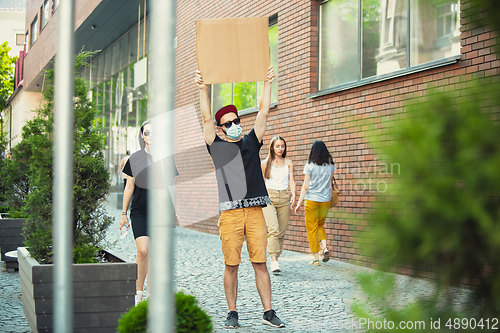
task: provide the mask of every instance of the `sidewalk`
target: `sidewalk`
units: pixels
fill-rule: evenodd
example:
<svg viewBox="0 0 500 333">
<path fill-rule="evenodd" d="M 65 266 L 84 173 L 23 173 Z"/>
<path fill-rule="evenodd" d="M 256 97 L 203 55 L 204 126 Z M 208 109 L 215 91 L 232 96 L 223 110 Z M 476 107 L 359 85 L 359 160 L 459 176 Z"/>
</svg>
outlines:
<svg viewBox="0 0 500 333">
<path fill-rule="evenodd" d="M 244 243 L 242 253 L 242 260 L 239 270 L 238 306 L 240 329 L 228 330 L 222 327 L 227 314 L 227 306 L 223 286 L 223 276 L 224 266 L 220 240 L 218 236 L 182 228 L 175 228 L 175 252 L 175 288 L 196 296 L 201 307 L 205 309 L 212 318 L 215 332 L 267 332 L 271 331 L 290 332 L 321 332 L 330 331 L 334 322 L 350 321 L 352 315 L 349 309 L 354 297 L 359 294 L 353 275 L 365 270 L 364 268 L 332 260 L 318 267 L 309 265 L 312 256 L 285 250 L 280 258 L 281 275 L 271 275 L 272 291 L 272 305 L 278 315 L 286 324 L 286 328 L 280 329 L 272 328 L 261 324 L 263 309 L 255 286 L 254 273 Z M 109 214 L 115 217 L 115 225 L 111 227 L 107 241 L 118 241 L 113 251 L 134 262 L 136 249 L 131 231 L 124 240 L 119 240 L 118 224 L 121 217 L 121 210 L 108 208 Z"/>
<path fill-rule="evenodd" d="M 267 332 L 271 331 L 290 332 L 321 332 L 332 331 L 332 326 L 351 321 L 353 315 L 349 309 L 355 298 L 363 299 L 355 280 L 355 274 L 368 270 L 361 267 L 333 260 L 318 267 L 307 264 L 313 258 L 309 255 L 288 251 L 284 251 L 280 259 L 281 275 L 271 275 L 272 291 L 272 305 L 278 315 L 286 324 L 286 329 L 277 329 L 262 325 L 261 321 L 263 309 L 255 285 L 253 270 L 244 244 L 242 254 L 242 262 L 239 269 L 238 308 L 241 328 L 237 330 L 227 330 L 222 327 L 228 310 L 223 287 L 223 277 L 224 265 L 219 237 L 183 228 L 176 228 L 174 233 L 175 263 L 175 288 L 196 296 L 201 307 L 205 309 L 212 318 L 215 332 Z M 9 332 L 22 333 L 30 331 L 22 309 L 21 292 L 18 272 L 8 272 L 0 271 L 0 332 Z M 128 262 L 135 261 L 136 249 L 131 229 L 124 240 L 120 240 L 119 223 L 121 216 L 121 210 L 107 207 L 108 214 L 116 218 L 108 233 L 106 241 L 116 244 L 110 249 Z M 410 296 L 428 289 L 431 283 L 412 279 Z M 410 282 L 409 278 L 401 277 L 401 282 Z"/>
</svg>

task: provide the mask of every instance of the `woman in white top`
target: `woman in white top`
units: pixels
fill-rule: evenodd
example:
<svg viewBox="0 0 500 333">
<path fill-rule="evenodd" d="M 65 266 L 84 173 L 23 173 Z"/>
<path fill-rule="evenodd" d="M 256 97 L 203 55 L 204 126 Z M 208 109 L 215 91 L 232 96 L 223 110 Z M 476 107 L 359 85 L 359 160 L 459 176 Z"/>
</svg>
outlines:
<svg viewBox="0 0 500 333">
<path fill-rule="evenodd" d="M 330 207 L 330 202 L 331 198 L 330 191 L 332 179 L 336 166 L 326 146 L 323 142 L 318 140 L 313 143 L 309 156 L 308 162 L 305 166 L 304 173 L 305 174 L 301 192 L 295 210 L 296 213 L 305 198 L 305 222 L 310 248 L 314 256 L 314 260 L 310 264 L 315 265 L 319 265 L 320 244 L 322 250 L 323 258 L 323 262 L 327 262 L 330 258 L 330 254 L 326 244 L 327 240 L 324 225 L 325 220 Z"/>
<path fill-rule="evenodd" d="M 284 237 L 288 225 L 291 207 L 295 201 L 295 192 L 294 167 L 291 160 L 286 159 L 286 141 L 278 135 L 271 139 L 268 156 L 261 164 L 261 166 L 266 186 L 272 205 L 269 205 L 263 209 L 264 215 L 268 229 L 268 252 L 271 258 L 271 271 L 279 274 L 280 270 L 278 259 L 283 249 Z M 287 191 L 290 187 L 290 193 Z"/>
</svg>

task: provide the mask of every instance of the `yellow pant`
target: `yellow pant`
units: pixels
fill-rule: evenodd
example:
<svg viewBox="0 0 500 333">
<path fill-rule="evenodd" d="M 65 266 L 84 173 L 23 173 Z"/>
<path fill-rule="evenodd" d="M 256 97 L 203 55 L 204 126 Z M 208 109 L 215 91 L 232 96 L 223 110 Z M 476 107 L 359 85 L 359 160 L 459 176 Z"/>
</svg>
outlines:
<svg viewBox="0 0 500 333">
<path fill-rule="evenodd" d="M 326 240 L 326 233 L 324 227 L 324 223 L 328 212 L 330 208 L 330 201 L 324 202 L 318 202 L 307 200 L 305 200 L 305 221 L 308 237 L 310 248 L 312 253 L 320 252 L 320 240 Z"/>
<path fill-rule="evenodd" d="M 241 208 L 232 210 L 224 211 L 220 214 L 218 225 L 219 232 L 222 243 L 222 249 L 226 266 L 227 265 L 233 266 L 241 264 L 241 253 L 243 241 L 246 239 L 248 254 L 251 262 L 260 263 L 265 263 L 267 259 L 266 252 L 266 240 L 267 236 L 265 220 L 260 206 Z"/>
<path fill-rule="evenodd" d="M 270 256 L 275 256 L 279 257 L 282 252 L 285 233 L 288 226 L 290 213 L 290 196 L 287 190 L 278 190 L 268 189 L 268 192 L 272 205 L 267 205 L 263 210 L 264 215 L 266 222 L 268 231 L 267 244 L 268 252 Z"/>
</svg>

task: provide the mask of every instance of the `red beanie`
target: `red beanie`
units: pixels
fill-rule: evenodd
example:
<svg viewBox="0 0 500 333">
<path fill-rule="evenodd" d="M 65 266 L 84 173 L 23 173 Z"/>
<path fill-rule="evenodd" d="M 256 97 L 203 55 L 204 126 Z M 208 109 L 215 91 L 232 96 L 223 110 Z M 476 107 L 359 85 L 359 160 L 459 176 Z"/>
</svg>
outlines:
<svg viewBox="0 0 500 333">
<path fill-rule="evenodd" d="M 237 108 L 233 105 L 227 105 L 218 110 L 215 115 L 215 119 L 218 125 L 221 118 L 226 114 L 230 112 L 232 112 L 238 115 L 237 110 Z"/>
</svg>

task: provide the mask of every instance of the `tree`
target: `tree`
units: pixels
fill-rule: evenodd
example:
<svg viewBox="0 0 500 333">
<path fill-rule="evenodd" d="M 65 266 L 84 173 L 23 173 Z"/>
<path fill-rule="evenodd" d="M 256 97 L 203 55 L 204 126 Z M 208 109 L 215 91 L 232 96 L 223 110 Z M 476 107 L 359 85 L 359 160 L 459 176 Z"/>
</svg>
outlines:
<svg viewBox="0 0 500 333">
<path fill-rule="evenodd" d="M 420 271 L 429 271 L 436 284 L 433 294 L 402 307 L 394 306 L 395 275 L 379 273 L 360 276 L 359 281 L 368 298 L 371 310 L 360 302 L 353 306 L 358 317 L 373 320 L 385 320 L 394 322 L 441 318 L 441 330 L 458 329 L 463 331 L 475 329 L 455 320 L 477 317 L 474 327 L 489 330 L 493 328 L 483 320 L 500 315 L 500 175 L 500 150 L 498 113 L 500 109 L 500 84 L 497 76 L 464 83 L 465 88 L 459 91 L 429 90 L 426 97 L 411 100 L 404 114 L 395 115 L 394 119 L 384 122 L 382 131 L 375 129 L 367 139 L 382 158 L 400 164 L 401 176 L 391 179 L 386 192 L 379 194 L 369 217 L 371 228 L 360 239 L 364 255 L 374 258 L 381 269 L 394 271 L 397 267 L 410 268 L 415 276 Z M 497 18 L 500 11 L 496 0 L 472 0 L 470 5 L 464 8 L 463 16 L 471 18 L 473 28 L 482 27 L 486 30 L 500 31 L 500 24 Z M 454 307 L 453 287 L 463 283 L 474 284 L 474 289 L 469 298 L 461 300 L 466 306 L 461 309 Z M 500 38 L 497 38 L 497 51 L 500 51 Z"/>
<path fill-rule="evenodd" d="M 102 206 L 111 184 L 109 176 L 102 153 L 105 140 L 94 120 L 99 113 L 95 103 L 88 98 L 89 87 L 87 82 L 77 74 L 85 63 L 85 59 L 92 54 L 88 52 L 80 52 L 75 59 L 74 136 L 73 238 L 75 254 L 86 252 L 85 248 L 91 247 L 97 249 L 103 239 L 112 219 L 104 213 Z M 25 168 L 29 189 L 24 199 L 24 210 L 28 216 L 24 229 L 26 240 L 25 244 L 30 251 L 31 256 L 40 261 L 46 263 L 51 261 L 52 230 L 52 207 L 53 141 L 54 69 L 45 72 L 46 87 L 42 95 L 47 103 L 37 109 L 37 116 L 31 120 L 23 127 L 22 140 L 18 149 L 13 150 L 13 160 Z"/>
<path fill-rule="evenodd" d="M 0 45 L 0 110 L 2 110 L 6 107 L 6 103 L 8 99 L 14 90 L 14 70 L 13 65 L 17 59 L 17 57 L 12 57 L 7 53 L 12 49 L 8 46 L 8 42 L 5 42 Z"/>
</svg>

